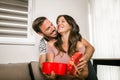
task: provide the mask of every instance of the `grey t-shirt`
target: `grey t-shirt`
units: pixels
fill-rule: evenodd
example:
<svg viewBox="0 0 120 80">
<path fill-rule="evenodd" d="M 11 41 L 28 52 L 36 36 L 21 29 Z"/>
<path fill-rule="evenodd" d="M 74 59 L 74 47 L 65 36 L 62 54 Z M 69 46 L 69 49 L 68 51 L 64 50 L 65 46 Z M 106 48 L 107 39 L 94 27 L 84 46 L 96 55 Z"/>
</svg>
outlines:
<svg viewBox="0 0 120 80">
<path fill-rule="evenodd" d="M 39 50 L 40 56 L 42 54 L 46 54 L 46 42 L 44 38 L 41 38 L 39 45 Z"/>
</svg>

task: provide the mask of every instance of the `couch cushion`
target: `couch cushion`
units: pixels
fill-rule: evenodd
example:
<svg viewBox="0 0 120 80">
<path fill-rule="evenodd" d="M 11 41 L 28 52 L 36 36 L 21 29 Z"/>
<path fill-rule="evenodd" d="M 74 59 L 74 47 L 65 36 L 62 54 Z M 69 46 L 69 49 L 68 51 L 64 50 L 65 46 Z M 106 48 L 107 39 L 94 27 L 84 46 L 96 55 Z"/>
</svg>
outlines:
<svg viewBox="0 0 120 80">
<path fill-rule="evenodd" d="M 30 73 L 29 72 L 28 63 L 10 63 L 8 64 L 0 64 L 0 80 L 31 80 Z"/>
<path fill-rule="evenodd" d="M 32 80 L 46 80 L 42 73 L 41 72 L 39 68 L 39 62 L 33 61 L 29 64 L 29 67 L 31 75 Z"/>
</svg>

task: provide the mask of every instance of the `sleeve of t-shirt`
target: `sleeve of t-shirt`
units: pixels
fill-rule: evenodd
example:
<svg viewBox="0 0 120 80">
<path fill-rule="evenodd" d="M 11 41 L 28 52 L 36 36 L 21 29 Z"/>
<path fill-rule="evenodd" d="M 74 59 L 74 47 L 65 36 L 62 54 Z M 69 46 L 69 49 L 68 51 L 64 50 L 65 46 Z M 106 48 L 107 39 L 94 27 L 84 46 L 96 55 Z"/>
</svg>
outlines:
<svg viewBox="0 0 120 80">
<path fill-rule="evenodd" d="M 46 54 L 46 44 L 44 40 L 45 39 L 41 39 L 39 45 L 39 50 L 40 56 L 42 54 Z"/>
</svg>

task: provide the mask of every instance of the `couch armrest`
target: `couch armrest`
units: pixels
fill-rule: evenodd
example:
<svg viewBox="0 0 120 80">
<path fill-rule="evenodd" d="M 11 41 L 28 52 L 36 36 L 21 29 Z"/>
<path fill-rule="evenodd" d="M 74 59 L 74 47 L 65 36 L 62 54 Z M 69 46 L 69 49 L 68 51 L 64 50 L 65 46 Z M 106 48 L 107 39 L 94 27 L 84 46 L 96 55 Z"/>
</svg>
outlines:
<svg viewBox="0 0 120 80">
<path fill-rule="evenodd" d="M 31 80 L 30 73 L 29 72 L 28 63 L 10 63 L 8 64 L 0 64 L 0 80 Z"/>
<path fill-rule="evenodd" d="M 29 68 L 32 80 L 46 80 L 44 76 L 41 72 L 39 68 L 39 62 L 35 61 L 33 61 L 29 63 Z"/>
</svg>

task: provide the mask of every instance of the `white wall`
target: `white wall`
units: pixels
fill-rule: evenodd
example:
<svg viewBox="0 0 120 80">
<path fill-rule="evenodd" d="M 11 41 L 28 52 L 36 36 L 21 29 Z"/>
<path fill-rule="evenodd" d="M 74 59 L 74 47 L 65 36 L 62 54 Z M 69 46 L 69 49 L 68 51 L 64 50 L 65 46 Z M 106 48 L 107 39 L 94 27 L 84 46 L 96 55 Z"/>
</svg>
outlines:
<svg viewBox="0 0 120 80">
<path fill-rule="evenodd" d="M 90 5 L 91 3 L 91 12 L 92 28 L 91 26 L 92 30 L 91 32 L 93 36 L 94 37 L 90 37 L 93 39 L 93 43 L 95 48 L 95 52 L 93 58 L 100 59 L 120 59 L 120 22 L 119 24 L 120 20 L 120 0 L 89 0 L 91 1 Z"/>
<path fill-rule="evenodd" d="M 71 16 L 76 20 L 80 27 L 82 35 L 87 38 L 89 37 L 88 33 L 89 34 L 88 30 L 89 32 L 88 27 L 88 0 L 75 0 L 73 3 L 73 0 L 49 0 L 51 1 L 45 0 L 36 0 L 35 5 L 37 6 L 34 6 L 34 10 L 35 10 L 33 14 L 34 14 L 34 18 L 38 17 L 39 16 L 45 16 L 49 18 L 47 19 L 50 19 L 55 25 L 56 23 L 56 19 L 58 15 L 63 14 L 67 14 Z M 38 7 L 39 6 L 41 7 Z"/>
<path fill-rule="evenodd" d="M 86 38 L 89 40 L 89 34 L 88 30 L 89 32 L 88 25 L 88 0 L 74 0 L 76 1 L 70 0 L 33 0 L 33 21 L 36 17 L 41 16 L 45 16 L 47 17 L 55 24 L 56 17 L 61 14 L 67 14 L 72 16 L 77 22 L 80 26 L 81 34 Z M 38 61 L 39 55 L 38 49 L 39 37 L 35 35 L 35 44 L 33 45 L 14 45 L 0 44 L 0 63 L 10 63 L 23 62 Z"/>
</svg>

